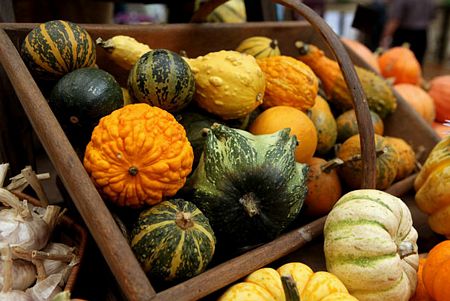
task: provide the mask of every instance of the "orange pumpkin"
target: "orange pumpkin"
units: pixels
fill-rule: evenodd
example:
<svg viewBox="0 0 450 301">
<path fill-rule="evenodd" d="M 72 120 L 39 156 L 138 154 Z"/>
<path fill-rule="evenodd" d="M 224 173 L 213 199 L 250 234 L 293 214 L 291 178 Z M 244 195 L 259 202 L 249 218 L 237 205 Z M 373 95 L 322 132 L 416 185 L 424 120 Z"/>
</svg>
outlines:
<svg viewBox="0 0 450 301">
<path fill-rule="evenodd" d="M 414 110 L 419 113 L 422 118 L 426 121 L 431 124 L 434 120 L 436 114 L 433 99 L 429 96 L 427 92 L 421 88 L 417 86 L 409 84 L 399 84 L 394 86 L 395 89 L 406 102 L 411 105 Z"/>
<path fill-rule="evenodd" d="M 449 135 L 450 135 L 450 126 L 447 126 L 443 124 L 437 122 L 433 122 L 432 125 L 433 128 L 438 135 L 439 137 L 443 138 Z"/>
<path fill-rule="evenodd" d="M 359 56 L 376 71 L 380 74 L 380 70 L 377 56 L 368 48 L 363 44 L 357 41 L 348 38 L 342 37 L 341 40 L 344 44 Z"/>
<path fill-rule="evenodd" d="M 276 106 L 266 110 L 259 115 L 258 116 L 249 127 L 249 131 L 254 135 L 269 134 L 275 133 L 277 131 L 286 128 L 290 128 L 291 130 L 290 134 L 296 136 L 299 143 L 295 152 L 295 158 L 297 162 L 305 163 L 311 159 L 316 149 L 318 140 L 316 128 L 313 123 L 306 114 L 299 110 L 288 106 Z"/>
<path fill-rule="evenodd" d="M 144 104 L 130 104 L 104 117 L 93 131 L 91 139 L 85 151 L 84 165 L 91 178 L 102 194 L 111 201 L 121 206 L 128 206 L 137 207 L 147 204 L 153 205 L 161 202 L 164 196 L 173 196 L 185 183 L 187 175 L 191 172 L 193 160 L 193 150 L 186 136 L 184 128 L 179 124 L 171 114 L 161 109 Z"/>
<path fill-rule="evenodd" d="M 430 86 L 428 93 L 432 98 L 434 102 L 436 109 L 436 120 L 440 122 L 444 122 L 446 120 L 450 120 L 450 75 L 446 75 L 444 76 L 439 76 L 434 78 L 429 82 Z"/>
<path fill-rule="evenodd" d="M 290 106 L 304 111 L 314 105 L 318 90 L 318 79 L 311 69 L 305 64 L 291 57 L 285 56 L 276 56 L 272 57 L 260 58 L 256 61 L 265 75 L 266 83 L 266 87 L 262 106 L 266 108 L 276 106 Z"/>
<path fill-rule="evenodd" d="M 428 293 L 435 301 L 448 301 L 450 296 L 450 240 L 446 240 L 433 247 L 429 253 L 425 262 L 422 276 L 423 282 Z"/>
<path fill-rule="evenodd" d="M 380 69 L 382 75 L 386 78 L 393 78 L 395 84 L 406 83 L 415 85 L 419 85 L 421 81 L 421 67 L 414 54 L 408 47 L 401 46 L 403 47 L 394 47 L 387 50 L 380 55 L 378 59 Z"/>
<path fill-rule="evenodd" d="M 412 301 L 433 301 L 430 296 L 426 290 L 423 280 L 423 268 L 425 264 L 426 260 L 426 258 L 420 258 L 419 261 L 419 265 L 418 269 L 417 276 L 418 281 L 415 293 L 411 299 L 409 300 Z"/>
<path fill-rule="evenodd" d="M 306 209 L 306 213 L 310 215 L 324 215 L 331 211 L 333 206 L 342 195 L 342 190 L 340 181 L 337 172 L 335 168 L 344 162 L 339 159 L 335 159 L 328 162 L 321 158 L 313 157 L 306 163 L 309 165 L 308 180 L 307 184 L 308 190 L 305 201 Z"/>
</svg>

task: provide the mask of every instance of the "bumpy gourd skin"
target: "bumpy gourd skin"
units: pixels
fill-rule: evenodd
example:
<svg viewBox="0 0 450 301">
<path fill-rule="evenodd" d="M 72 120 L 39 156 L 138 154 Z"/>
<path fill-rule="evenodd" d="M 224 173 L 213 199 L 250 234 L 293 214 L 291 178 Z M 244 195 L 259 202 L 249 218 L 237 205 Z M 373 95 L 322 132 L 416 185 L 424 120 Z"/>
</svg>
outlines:
<svg viewBox="0 0 450 301">
<path fill-rule="evenodd" d="M 318 92 L 318 80 L 310 67 L 299 61 L 291 57 L 285 56 L 277 56 L 258 59 L 257 62 L 261 68 L 265 75 L 266 81 L 266 87 L 263 104 L 263 107 L 268 107 L 284 105 L 285 106 L 291 106 L 303 111 L 313 106 Z"/>
<path fill-rule="evenodd" d="M 101 119 L 99 124 L 93 131 L 91 140 L 86 149 L 84 160 L 84 166 L 101 193 L 107 198 L 118 205 L 137 207 L 147 204 L 153 205 L 159 203 L 164 196 L 172 196 L 184 185 L 187 175 L 191 172 L 193 160 L 193 150 L 186 136 L 184 128 L 178 123 L 172 115 L 161 109 L 144 104 L 133 104 L 122 108 Z"/>
</svg>

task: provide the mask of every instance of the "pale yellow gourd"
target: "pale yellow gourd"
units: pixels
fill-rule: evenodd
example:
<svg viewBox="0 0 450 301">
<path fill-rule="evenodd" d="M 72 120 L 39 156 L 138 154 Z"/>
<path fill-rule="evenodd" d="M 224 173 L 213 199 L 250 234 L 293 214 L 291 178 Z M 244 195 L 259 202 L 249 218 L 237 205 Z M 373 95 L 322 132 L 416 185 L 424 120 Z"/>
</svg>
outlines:
<svg viewBox="0 0 450 301">
<path fill-rule="evenodd" d="M 245 117 L 263 102 L 263 99 L 266 85 L 264 75 L 253 56 L 235 51 L 226 51 L 222 51 L 209 53 L 207 55 L 198 57 L 194 59 L 186 59 L 191 68 L 195 76 L 196 90 L 194 98 L 198 105 L 209 112 L 218 116 L 224 119 L 235 119 Z"/>
<path fill-rule="evenodd" d="M 236 51 L 249 54 L 257 58 L 261 58 L 275 56 L 280 56 L 280 50 L 278 46 L 278 41 L 275 39 L 271 39 L 267 37 L 261 36 L 255 36 L 243 40 L 236 49 Z"/>
<path fill-rule="evenodd" d="M 109 58 L 123 68 L 127 70 L 131 70 L 134 65 L 142 55 L 150 51 L 152 49 L 147 45 L 139 42 L 135 39 L 129 36 L 122 35 L 118 35 L 104 41 L 100 38 L 96 39 L 96 44 L 106 50 Z"/>
</svg>

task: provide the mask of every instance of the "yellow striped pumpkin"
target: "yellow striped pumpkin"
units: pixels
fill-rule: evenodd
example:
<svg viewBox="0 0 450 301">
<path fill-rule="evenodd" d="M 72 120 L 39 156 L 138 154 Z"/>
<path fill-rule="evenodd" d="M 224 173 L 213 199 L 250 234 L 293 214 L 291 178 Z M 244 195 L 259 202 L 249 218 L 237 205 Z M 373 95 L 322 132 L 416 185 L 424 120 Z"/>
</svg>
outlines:
<svg viewBox="0 0 450 301">
<path fill-rule="evenodd" d="M 41 24 L 32 30 L 26 37 L 21 48 L 21 54 L 24 61 L 32 73 L 39 78 L 48 80 L 57 79 L 74 70 L 84 67 L 94 67 L 96 59 L 95 44 L 86 30 L 76 24 L 61 20 L 54 20 Z"/>
</svg>

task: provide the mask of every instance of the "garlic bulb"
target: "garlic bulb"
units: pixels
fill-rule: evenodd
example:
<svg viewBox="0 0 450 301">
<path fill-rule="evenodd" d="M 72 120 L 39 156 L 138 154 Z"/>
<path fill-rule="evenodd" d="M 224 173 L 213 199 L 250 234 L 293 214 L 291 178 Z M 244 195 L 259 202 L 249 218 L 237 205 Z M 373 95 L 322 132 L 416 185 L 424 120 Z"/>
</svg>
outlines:
<svg viewBox="0 0 450 301">
<path fill-rule="evenodd" d="M 49 276 L 43 280 L 37 282 L 33 287 L 26 290 L 27 294 L 32 297 L 32 300 L 37 301 L 49 301 L 53 299 L 53 297 L 62 291 L 60 284 L 63 278 L 63 273 L 58 273 Z"/>
<path fill-rule="evenodd" d="M 18 291 L 16 290 L 3 293 L 5 292 L 0 292 L 0 300 L 5 301 L 34 301 L 33 298 L 26 293 L 22 291 Z"/>
<path fill-rule="evenodd" d="M 73 248 L 61 243 L 50 243 L 41 251 L 53 254 L 62 255 L 68 255 L 73 254 L 73 252 L 74 248 Z M 44 266 L 46 274 L 49 275 L 53 274 L 58 273 L 64 270 L 68 264 L 62 261 L 56 260 L 50 260 L 48 259 L 43 261 Z"/>
<path fill-rule="evenodd" d="M 26 261 L 20 260 L 13 260 L 12 273 L 12 289 L 20 290 L 24 290 L 31 286 L 36 280 L 36 271 L 35 266 L 31 263 Z M 2 260 L 0 263 L 0 289 L 3 289 L 4 277 L 3 278 L 5 264 Z"/>
<path fill-rule="evenodd" d="M 13 262 L 10 247 L 6 246 L 1 249 L 2 258 L 3 266 L 3 285 L 2 289 L 0 293 L 0 300 L 5 301 L 34 301 L 29 295 L 22 291 L 12 290 L 13 276 Z"/>
</svg>

